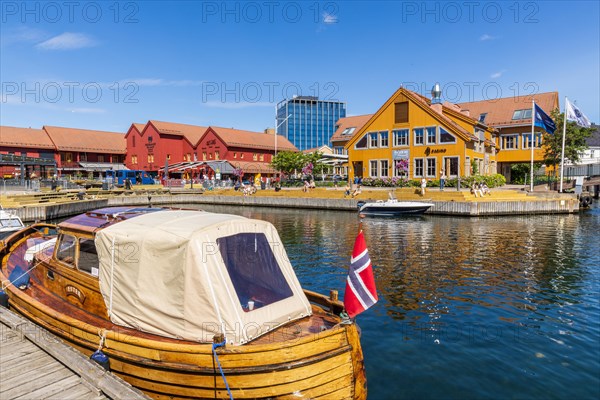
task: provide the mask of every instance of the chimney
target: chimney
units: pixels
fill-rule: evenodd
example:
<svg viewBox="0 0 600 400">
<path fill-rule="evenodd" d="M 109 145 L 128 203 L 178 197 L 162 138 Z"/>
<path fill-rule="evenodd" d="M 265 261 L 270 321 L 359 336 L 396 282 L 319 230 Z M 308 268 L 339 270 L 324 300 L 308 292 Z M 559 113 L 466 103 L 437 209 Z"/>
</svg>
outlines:
<svg viewBox="0 0 600 400">
<path fill-rule="evenodd" d="M 470 116 L 470 111 L 468 110 L 461 110 L 462 113 L 467 116 Z"/>
<path fill-rule="evenodd" d="M 264 131 L 265 134 L 274 135 L 275 133 L 275 129 L 273 128 L 266 128 Z"/>
<path fill-rule="evenodd" d="M 431 91 L 432 99 L 431 104 L 431 108 L 435 111 L 440 114 L 442 114 L 441 92 L 441 89 L 439 83 L 436 83 L 433 87 Z"/>
</svg>

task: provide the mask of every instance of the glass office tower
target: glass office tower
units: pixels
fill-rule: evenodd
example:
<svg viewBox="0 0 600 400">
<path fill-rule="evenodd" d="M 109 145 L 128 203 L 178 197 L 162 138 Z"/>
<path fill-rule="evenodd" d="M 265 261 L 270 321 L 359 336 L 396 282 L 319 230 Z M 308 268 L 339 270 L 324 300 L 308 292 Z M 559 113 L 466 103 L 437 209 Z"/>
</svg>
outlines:
<svg viewBox="0 0 600 400">
<path fill-rule="evenodd" d="M 337 121 L 346 116 L 346 103 L 337 101 L 319 100 L 318 97 L 306 96 L 296 96 L 291 99 L 287 99 L 278 103 L 276 108 L 277 134 L 283 135 L 301 151 L 309 149 L 317 148 L 323 145 L 331 146 L 330 139 L 335 131 Z"/>
</svg>

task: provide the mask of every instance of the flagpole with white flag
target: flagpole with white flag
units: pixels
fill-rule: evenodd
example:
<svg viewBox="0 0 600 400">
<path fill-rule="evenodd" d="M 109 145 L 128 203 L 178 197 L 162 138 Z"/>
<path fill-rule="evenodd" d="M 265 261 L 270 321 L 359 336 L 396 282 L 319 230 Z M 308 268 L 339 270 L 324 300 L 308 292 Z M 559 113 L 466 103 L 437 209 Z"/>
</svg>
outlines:
<svg viewBox="0 0 600 400">
<path fill-rule="evenodd" d="M 565 95 L 565 105 L 563 119 L 564 119 L 563 124 L 563 133 L 562 140 L 561 157 L 560 178 L 560 182 L 559 193 L 563 193 L 563 185 L 564 163 L 565 142 L 566 134 L 566 129 L 567 115 L 568 99 Z"/>
<path fill-rule="evenodd" d="M 531 150 L 531 154 L 530 175 L 530 192 L 533 192 L 534 188 L 534 134 L 535 120 L 536 116 L 535 109 L 535 100 L 532 99 L 532 106 L 531 121 L 532 125 L 531 132 L 531 140 L 530 144 Z"/>
</svg>

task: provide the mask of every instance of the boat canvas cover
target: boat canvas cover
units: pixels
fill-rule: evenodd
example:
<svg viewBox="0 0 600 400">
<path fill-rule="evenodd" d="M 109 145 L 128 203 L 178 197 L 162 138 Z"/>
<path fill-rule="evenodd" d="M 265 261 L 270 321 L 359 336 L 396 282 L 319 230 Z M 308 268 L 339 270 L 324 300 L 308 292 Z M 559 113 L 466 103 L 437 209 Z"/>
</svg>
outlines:
<svg viewBox="0 0 600 400">
<path fill-rule="evenodd" d="M 268 222 L 230 215 L 181 210 L 166 210 L 143 215 L 120 222 L 98 232 L 95 240 L 100 262 L 99 281 L 101 291 L 112 323 L 168 337 L 211 343 L 215 334 L 223 333 L 228 344 L 239 345 L 250 341 L 288 322 L 311 315 L 311 306 L 297 279 L 275 228 Z"/>
</svg>

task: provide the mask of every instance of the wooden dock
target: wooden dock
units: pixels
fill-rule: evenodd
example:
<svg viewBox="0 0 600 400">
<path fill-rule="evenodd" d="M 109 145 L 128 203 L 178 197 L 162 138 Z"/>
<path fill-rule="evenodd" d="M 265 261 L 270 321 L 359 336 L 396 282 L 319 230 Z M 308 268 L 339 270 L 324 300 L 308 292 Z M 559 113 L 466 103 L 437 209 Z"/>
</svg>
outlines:
<svg viewBox="0 0 600 400">
<path fill-rule="evenodd" d="M 0 306 L 0 399 L 112 399 L 149 399 L 144 394 L 119 378 L 108 372 L 79 352 L 61 341 L 57 337 L 40 327 Z"/>
</svg>

